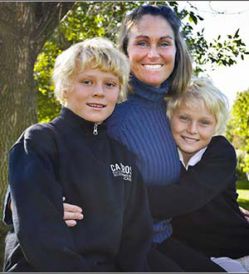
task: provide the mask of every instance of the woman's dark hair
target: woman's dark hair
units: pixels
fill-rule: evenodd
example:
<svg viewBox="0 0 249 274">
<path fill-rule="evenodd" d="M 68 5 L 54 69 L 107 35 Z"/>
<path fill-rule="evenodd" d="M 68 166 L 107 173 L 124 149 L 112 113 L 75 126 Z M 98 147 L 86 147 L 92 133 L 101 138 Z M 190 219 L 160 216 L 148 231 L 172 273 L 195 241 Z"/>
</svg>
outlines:
<svg viewBox="0 0 249 274">
<path fill-rule="evenodd" d="M 190 81 L 192 73 L 192 63 L 190 55 L 187 47 L 181 33 L 181 20 L 177 16 L 175 12 L 169 7 L 164 5 L 157 6 L 153 5 L 142 5 L 134 10 L 125 17 L 121 26 L 119 37 L 118 45 L 121 50 L 128 56 L 127 47 L 128 49 L 129 35 L 130 31 L 133 26 L 137 24 L 141 18 L 145 15 L 160 16 L 164 18 L 170 25 L 174 33 L 176 49 L 175 66 L 173 71 L 169 78 L 171 83 L 170 94 L 176 94 L 181 93 L 185 91 Z"/>
</svg>

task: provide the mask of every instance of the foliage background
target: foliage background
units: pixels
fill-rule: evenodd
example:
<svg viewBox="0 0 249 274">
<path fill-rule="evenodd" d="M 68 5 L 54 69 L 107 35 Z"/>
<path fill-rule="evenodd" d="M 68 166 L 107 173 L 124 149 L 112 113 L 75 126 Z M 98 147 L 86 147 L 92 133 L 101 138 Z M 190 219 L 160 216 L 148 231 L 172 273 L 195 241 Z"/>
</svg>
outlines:
<svg viewBox="0 0 249 274">
<path fill-rule="evenodd" d="M 238 173 L 242 178 L 244 174 L 249 174 L 249 90 L 245 90 L 247 91 L 242 91 L 237 93 L 236 99 L 231 112 L 231 117 L 227 127 L 227 136 L 232 143 L 235 147 L 237 151 L 238 163 Z"/>
<path fill-rule="evenodd" d="M 147 3 L 158 3 L 149 1 L 131 2 L 81 2 L 77 3 L 64 20 L 60 24 L 52 36 L 46 43 L 42 51 L 39 56 L 35 66 L 34 75 L 38 92 L 38 117 L 39 121 L 47 121 L 56 116 L 60 108 L 53 98 L 53 87 L 50 81 L 53 66 L 55 58 L 60 52 L 71 45 L 84 39 L 96 36 L 103 36 L 107 37 L 115 42 L 117 39 L 118 30 L 124 15 L 134 8 Z M 172 7 L 181 19 L 183 23 L 183 32 L 194 61 L 195 69 L 195 73 L 199 74 L 205 71 L 205 66 L 212 64 L 216 66 L 230 66 L 236 63 L 237 58 L 243 59 L 247 52 L 246 46 L 239 36 L 239 29 L 234 34 L 230 34 L 225 37 L 219 35 L 211 42 L 207 42 L 204 36 L 204 28 L 200 31 L 195 31 L 195 27 L 203 18 L 196 13 L 196 10 L 189 8 L 189 10 L 179 10 L 177 1 L 164 1 Z M 164 3 L 161 0 L 160 4 Z"/>
<path fill-rule="evenodd" d="M 157 3 L 159 2 L 144 1 L 134 2 L 82 2 L 77 3 L 60 24 L 51 37 L 46 43 L 42 51 L 39 55 L 34 70 L 34 76 L 38 93 L 38 108 L 37 110 L 39 122 L 46 122 L 57 116 L 60 110 L 60 106 L 54 98 L 53 90 L 53 86 L 50 79 L 55 59 L 58 54 L 72 44 L 91 37 L 100 36 L 104 36 L 116 42 L 118 31 L 124 15 L 133 9 L 143 4 L 150 3 Z M 195 26 L 204 19 L 190 6 L 188 10 L 180 10 L 177 1 L 164 1 L 174 9 L 183 22 L 183 26 L 182 30 L 194 61 L 195 73 L 199 75 L 205 74 L 205 68 L 210 65 L 214 68 L 218 66 L 231 66 L 236 63 L 239 58 L 243 60 L 249 53 L 244 42 L 240 38 L 238 29 L 234 34 L 230 34 L 225 37 L 220 34 L 212 42 L 207 42 L 204 36 L 204 28 L 200 31 L 195 31 Z M 248 91 L 239 93 L 236 100 L 231 113 L 231 119 L 228 125 L 226 133 L 229 139 L 236 147 L 238 154 L 238 174 L 245 178 L 245 173 L 249 172 L 249 117 Z"/>
<path fill-rule="evenodd" d="M 183 22 L 183 31 L 194 61 L 196 74 L 201 74 L 205 72 L 205 67 L 207 64 L 215 66 L 230 66 L 236 63 L 239 58 L 242 59 L 248 54 L 246 47 L 239 35 L 239 30 L 225 37 L 219 35 L 211 42 L 207 42 L 204 36 L 204 28 L 200 31 L 195 31 L 195 26 L 204 19 L 193 9 L 183 10 L 179 10 L 178 3 L 174 1 L 160 1 L 160 3 L 155 1 L 109 2 L 105 1 L 101 2 L 76 2 L 66 16 L 54 30 L 51 36 L 46 37 L 46 42 L 39 54 L 34 66 L 34 76 L 35 84 L 34 93 L 37 93 L 37 102 L 36 111 L 39 122 L 45 122 L 50 120 L 57 116 L 60 110 L 60 105 L 55 101 L 53 91 L 53 86 L 50 80 L 55 58 L 60 52 L 68 47 L 72 44 L 87 38 L 98 36 L 105 36 L 116 42 L 118 30 L 124 15 L 125 14 L 136 7 L 146 3 L 155 4 L 168 4 L 174 9 Z M 238 173 L 244 180 L 243 189 L 248 182 L 244 174 L 249 171 L 249 136 L 248 127 L 249 107 L 248 91 L 240 93 L 233 108 L 230 122 L 227 131 L 227 136 L 235 145 L 239 152 L 239 158 Z M 0 234 L 0 245 L 3 245 L 3 236 L 5 235 L 5 228 L 1 225 Z M 30 2 L 29 5 L 35 8 L 35 2 Z M 18 88 L 16 92 L 20 98 L 25 95 L 18 94 Z M 15 79 L 15 75 L 12 75 L 11 80 Z M 246 202 L 242 204 L 247 207 L 247 199 Z M 26 108 L 21 110 L 26 113 Z M 3 259 L 0 258 L 0 265 Z M 19 25 L 20 29 L 23 26 Z M 2 251 L 4 246 L 1 246 Z"/>
</svg>

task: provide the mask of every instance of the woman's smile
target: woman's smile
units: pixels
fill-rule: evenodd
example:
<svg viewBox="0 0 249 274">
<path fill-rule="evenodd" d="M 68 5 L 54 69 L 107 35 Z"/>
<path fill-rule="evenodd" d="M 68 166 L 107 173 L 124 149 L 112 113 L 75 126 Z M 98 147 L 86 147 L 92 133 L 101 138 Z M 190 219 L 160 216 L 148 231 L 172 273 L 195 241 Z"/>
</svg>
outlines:
<svg viewBox="0 0 249 274">
<path fill-rule="evenodd" d="M 159 87 L 163 82 L 169 78 L 174 69 L 176 49 L 173 30 L 168 22 L 164 18 L 160 16 L 144 15 L 131 29 L 129 35 L 129 39 L 127 51 L 131 66 L 132 73 L 141 81 L 152 86 Z"/>
</svg>

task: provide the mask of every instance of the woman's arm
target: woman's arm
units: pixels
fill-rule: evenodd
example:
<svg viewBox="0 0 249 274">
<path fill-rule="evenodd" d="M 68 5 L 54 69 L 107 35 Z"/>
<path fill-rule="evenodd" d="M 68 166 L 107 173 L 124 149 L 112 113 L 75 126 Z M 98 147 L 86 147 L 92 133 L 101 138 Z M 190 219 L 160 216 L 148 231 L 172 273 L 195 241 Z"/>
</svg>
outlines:
<svg viewBox="0 0 249 274">
<path fill-rule="evenodd" d="M 236 154 L 231 144 L 222 136 L 217 136 L 212 139 L 200 162 L 183 174 L 179 183 L 166 186 L 148 186 L 148 194 L 152 216 L 156 218 L 168 218 L 192 212 L 202 207 L 225 189 L 227 185 L 235 181 Z"/>
<path fill-rule="evenodd" d="M 64 213 L 63 218 L 68 227 L 74 227 L 77 223 L 77 221 L 82 220 L 84 216 L 80 207 L 76 205 L 73 205 L 65 202 L 63 203 L 63 207 Z M 6 195 L 4 206 L 4 213 L 3 220 L 5 223 L 5 224 L 9 225 L 13 224 L 12 219 L 12 203 L 11 201 L 9 189 L 8 188 Z M 63 201 L 65 201 L 65 197 L 63 197 Z"/>
</svg>

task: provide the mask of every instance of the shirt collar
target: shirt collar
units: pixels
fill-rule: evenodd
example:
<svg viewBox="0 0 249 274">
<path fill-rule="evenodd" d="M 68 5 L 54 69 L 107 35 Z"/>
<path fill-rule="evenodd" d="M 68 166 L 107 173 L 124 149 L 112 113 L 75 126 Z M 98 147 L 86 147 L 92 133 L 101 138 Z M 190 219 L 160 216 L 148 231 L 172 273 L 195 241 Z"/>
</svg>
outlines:
<svg viewBox="0 0 249 274">
<path fill-rule="evenodd" d="M 179 148 L 178 147 L 178 152 L 180 160 L 182 164 L 185 168 L 187 171 L 189 166 L 193 166 L 197 164 L 201 159 L 203 155 L 207 148 L 208 147 L 204 147 L 204 148 L 200 150 L 192 156 L 186 165 L 185 164 L 183 160 L 183 157 L 181 152 Z"/>
</svg>

